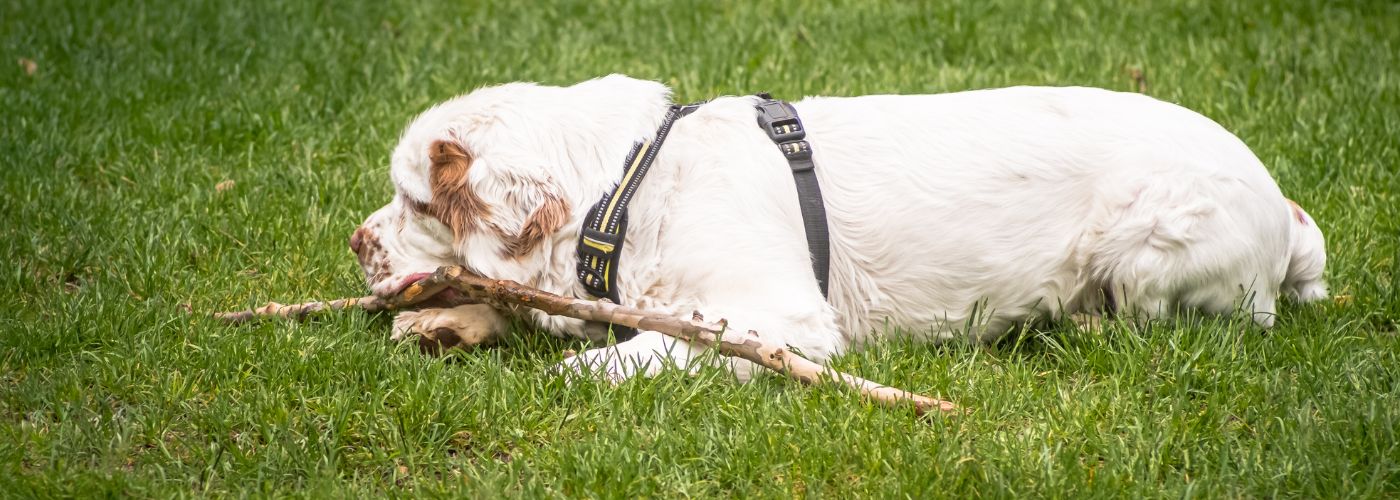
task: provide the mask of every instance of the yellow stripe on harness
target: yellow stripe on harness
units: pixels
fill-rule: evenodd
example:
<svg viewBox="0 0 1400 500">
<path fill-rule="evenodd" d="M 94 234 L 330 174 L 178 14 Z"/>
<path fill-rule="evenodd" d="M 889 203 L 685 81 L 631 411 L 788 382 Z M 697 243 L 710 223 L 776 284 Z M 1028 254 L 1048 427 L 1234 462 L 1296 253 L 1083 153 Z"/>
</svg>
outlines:
<svg viewBox="0 0 1400 500">
<path fill-rule="evenodd" d="M 599 227 L 601 231 L 608 232 L 609 223 L 615 218 L 619 201 L 623 192 L 637 171 L 652 144 L 652 141 L 646 141 L 638 151 L 633 161 L 628 167 L 622 179 L 612 195 L 608 206 L 603 213 Z M 614 250 L 614 245 L 586 238 L 583 238 L 581 243 L 609 254 Z M 590 265 L 596 267 L 598 263 L 598 257 L 589 257 Z M 611 287 L 605 271 L 603 278 L 604 287 Z M 610 262 L 605 265 L 610 268 Z"/>
<path fill-rule="evenodd" d="M 631 180 L 651 146 L 652 141 L 646 141 L 641 148 L 619 184 L 611 199 L 608 207 L 603 214 L 600 229 L 605 231 L 613 217 L 621 194 Z"/>
</svg>

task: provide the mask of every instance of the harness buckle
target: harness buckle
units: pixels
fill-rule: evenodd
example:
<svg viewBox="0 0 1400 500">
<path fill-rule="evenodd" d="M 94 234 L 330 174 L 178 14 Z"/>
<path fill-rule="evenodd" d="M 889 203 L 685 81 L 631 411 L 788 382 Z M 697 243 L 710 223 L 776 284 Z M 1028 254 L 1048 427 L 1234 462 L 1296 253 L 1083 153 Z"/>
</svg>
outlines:
<svg viewBox="0 0 1400 500">
<path fill-rule="evenodd" d="M 585 227 L 581 231 L 580 244 L 577 251 L 582 254 L 602 259 L 610 259 L 615 255 L 618 245 L 622 240 L 622 234 L 613 234 L 601 231 L 590 229 Z"/>
<path fill-rule="evenodd" d="M 805 130 L 792 105 L 784 101 L 764 100 L 756 105 L 759 112 L 757 118 L 759 124 L 775 143 L 786 143 L 794 141 L 799 141 L 805 138 Z"/>
<path fill-rule="evenodd" d="M 784 142 L 778 144 L 779 149 L 789 161 L 793 171 L 800 171 L 811 170 L 814 166 L 812 162 L 802 160 L 809 160 L 813 157 L 810 145 L 806 140 L 795 140 L 797 141 Z M 803 163 L 794 163 L 799 161 Z"/>
</svg>

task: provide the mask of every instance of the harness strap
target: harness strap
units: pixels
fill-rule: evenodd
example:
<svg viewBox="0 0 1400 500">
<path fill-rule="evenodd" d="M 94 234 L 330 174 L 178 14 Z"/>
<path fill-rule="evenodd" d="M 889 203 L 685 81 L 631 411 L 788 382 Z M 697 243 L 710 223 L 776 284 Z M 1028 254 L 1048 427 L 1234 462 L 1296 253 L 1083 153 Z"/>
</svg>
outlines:
<svg viewBox="0 0 1400 500">
<path fill-rule="evenodd" d="M 701 103 L 683 105 L 672 105 L 652 140 L 635 143 L 624 163 L 626 167 L 620 182 L 590 209 L 581 229 L 577 246 L 577 269 L 579 281 L 590 295 L 619 303 L 618 271 L 627 227 L 627 210 L 632 197 L 644 178 L 675 121 L 695 111 Z M 809 143 L 805 139 L 805 131 L 793 105 L 774 99 L 768 93 L 759 93 L 760 100 L 756 105 L 758 123 L 775 143 L 788 161 L 798 192 L 799 203 L 815 277 L 824 298 L 828 293 L 829 255 L 829 237 L 825 210 Z M 635 328 L 608 324 L 618 342 L 629 340 L 637 334 Z"/>
<path fill-rule="evenodd" d="M 829 237 L 826 214 L 819 184 L 817 179 L 810 144 L 805 140 L 805 131 L 794 107 L 789 103 L 774 99 L 767 93 L 759 93 L 760 102 L 756 105 L 759 124 L 777 145 L 789 163 L 798 192 L 798 197 L 814 273 L 823 297 L 828 297 L 829 259 Z"/>
<path fill-rule="evenodd" d="M 577 265 L 578 279 L 588 293 L 599 298 L 604 298 L 620 304 L 617 282 L 617 275 L 627 227 L 627 209 L 632 197 L 647 173 L 675 121 L 695 111 L 700 104 L 672 105 L 652 140 L 635 143 L 625 162 L 626 167 L 619 183 L 590 209 L 581 229 L 577 250 Z M 621 325 L 610 325 L 618 342 L 631 339 L 637 333 L 635 329 Z"/>
</svg>

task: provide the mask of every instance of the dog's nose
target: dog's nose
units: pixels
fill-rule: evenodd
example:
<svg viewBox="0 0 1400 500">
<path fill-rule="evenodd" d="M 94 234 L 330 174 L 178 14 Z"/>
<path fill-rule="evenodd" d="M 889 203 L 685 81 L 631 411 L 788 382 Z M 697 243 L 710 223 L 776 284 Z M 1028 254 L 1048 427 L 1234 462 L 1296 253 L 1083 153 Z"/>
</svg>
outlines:
<svg viewBox="0 0 1400 500">
<path fill-rule="evenodd" d="M 362 245 L 364 227 L 357 227 L 355 231 L 352 234 L 349 240 L 349 246 L 352 251 L 357 254 L 359 253 Z"/>
</svg>

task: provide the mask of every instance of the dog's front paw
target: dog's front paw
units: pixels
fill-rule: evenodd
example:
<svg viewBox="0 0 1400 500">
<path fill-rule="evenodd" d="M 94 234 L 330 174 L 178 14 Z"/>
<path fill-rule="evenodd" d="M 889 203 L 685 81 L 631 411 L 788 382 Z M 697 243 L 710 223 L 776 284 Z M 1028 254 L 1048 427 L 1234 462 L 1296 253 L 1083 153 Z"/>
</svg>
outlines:
<svg viewBox="0 0 1400 500">
<path fill-rule="evenodd" d="M 440 353 L 452 348 L 463 348 L 492 343 L 505 331 L 507 324 L 505 318 L 492 308 L 481 304 L 471 304 L 451 308 L 429 309 L 401 312 L 394 318 L 391 339 L 397 342 L 416 336 L 421 350 L 430 353 Z"/>
</svg>

